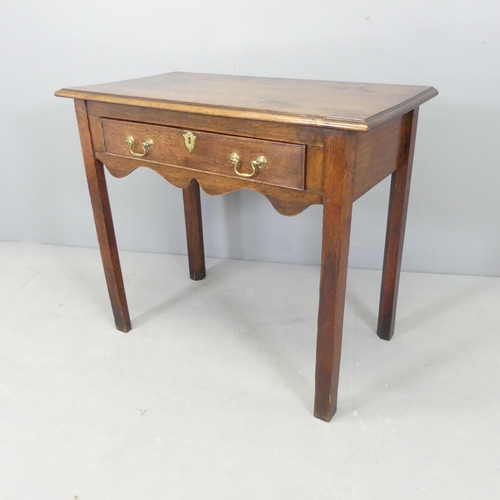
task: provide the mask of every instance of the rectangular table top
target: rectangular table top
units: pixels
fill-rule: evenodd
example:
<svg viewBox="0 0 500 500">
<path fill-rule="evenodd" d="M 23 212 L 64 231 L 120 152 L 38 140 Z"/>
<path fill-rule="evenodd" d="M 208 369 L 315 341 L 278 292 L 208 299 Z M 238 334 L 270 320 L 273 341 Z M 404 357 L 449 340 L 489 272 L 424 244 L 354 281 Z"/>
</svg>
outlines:
<svg viewBox="0 0 500 500">
<path fill-rule="evenodd" d="M 62 89 L 56 92 L 57 96 L 88 100 L 218 116 L 333 128 L 346 130 L 367 131 L 397 116 L 404 114 L 437 95 L 437 90 L 432 87 L 399 85 L 356 83 L 221 75 L 172 72 L 160 75 L 111 83 Z"/>
</svg>

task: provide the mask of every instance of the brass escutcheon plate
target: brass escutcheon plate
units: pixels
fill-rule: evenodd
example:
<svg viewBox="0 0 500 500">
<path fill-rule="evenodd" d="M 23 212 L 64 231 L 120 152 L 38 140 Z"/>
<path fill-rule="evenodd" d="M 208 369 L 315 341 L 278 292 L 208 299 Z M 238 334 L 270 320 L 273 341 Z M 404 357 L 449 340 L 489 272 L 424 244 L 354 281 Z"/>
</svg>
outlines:
<svg viewBox="0 0 500 500">
<path fill-rule="evenodd" d="M 193 150 L 194 150 L 195 146 L 196 137 L 192 132 L 188 131 L 183 134 L 185 145 L 187 149 L 191 154 Z"/>
</svg>

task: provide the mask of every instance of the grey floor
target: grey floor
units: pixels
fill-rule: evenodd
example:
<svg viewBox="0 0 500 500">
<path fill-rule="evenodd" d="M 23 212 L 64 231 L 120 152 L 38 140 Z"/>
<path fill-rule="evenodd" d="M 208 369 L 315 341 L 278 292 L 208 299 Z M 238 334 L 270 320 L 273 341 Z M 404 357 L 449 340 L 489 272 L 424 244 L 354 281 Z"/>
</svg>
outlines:
<svg viewBox="0 0 500 500">
<path fill-rule="evenodd" d="M 319 268 L 308 266 L 209 260 L 207 280 L 194 283 L 188 279 L 186 257 L 122 252 L 122 261 L 134 329 L 126 335 L 114 329 L 98 253 L 94 250 L 0 242 L 0 498 L 37 500 L 282 499 L 500 499 L 500 278 L 409 274 L 402 275 L 396 335 L 391 342 L 380 341 L 374 333 L 380 272 L 350 270 L 345 324 L 338 413 L 329 424 L 312 418 L 316 322 Z"/>
</svg>

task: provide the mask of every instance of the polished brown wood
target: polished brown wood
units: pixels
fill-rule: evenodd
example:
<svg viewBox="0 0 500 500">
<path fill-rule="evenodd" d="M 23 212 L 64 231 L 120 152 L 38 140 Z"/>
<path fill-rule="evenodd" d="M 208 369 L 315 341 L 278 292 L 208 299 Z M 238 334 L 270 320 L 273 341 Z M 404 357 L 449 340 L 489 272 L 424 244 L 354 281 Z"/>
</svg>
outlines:
<svg viewBox="0 0 500 500">
<path fill-rule="evenodd" d="M 265 195 L 280 214 L 295 215 L 314 204 L 323 204 L 323 222 L 314 415 L 328 422 L 336 412 L 352 207 L 354 201 L 392 173 L 392 179 L 378 331 L 380 337 L 389 339 L 393 333 L 411 171 L 419 105 L 438 94 L 432 87 L 362 84 L 172 73 L 165 75 L 103 85 L 60 90 L 56 95 L 75 98 L 85 163 L 105 272 L 117 327 L 124 330 L 130 327 L 103 169 L 103 163 L 113 176 L 122 177 L 143 166 L 153 170 L 183 191 L 190 277 L 201 280 L 205 274 L 200 188 L 209 194 L 218 195 L 241 189 L 250 189 Z M 243 161 L 242 171 L 259 155 L 267 156 L 268 166 L 251 179 L 237 177 L 229 160 L 231 152 L 237 152 Z M 125 143 L 126 135 L 133 135 L 139 145 L 148 138 L 154 139 L 155 148 L 142 158 L 133 156 Z M 197 135 L 195 149 L 191 154 L 185 148 L 183 135 L 187 130 Z"/>
<path fill-rule="evenodd" d="M 359 135 L 357 151 L 354 190 L 354 201 L 360 197 L 381 181 L 391 174 L 397 169 L 398 165 L 400 146 L 404 129 L 402 125 L 402 117 L 398 117 L 367 133 Z"/>
<path fill-rule="evenodd" d="M 103 162 L 113 177 L 122 178 L 142 166 L 152 169 L 176 187 L 183 188 L 187 187 L 193 178 L 196 178 L 200 185 L 207 194 L 214 195 L 222 195 L 241 189 L 251 189 L 263 194 L 280 214 L 290 216 L 296 215 L 300 213 L 311 205 L 322 203 L 323 195 L 319 193 L 279 187 L 263 183 L 250 182 L 246 179 L 232 178 L 211 173 L 149 162 L 139 162 L 135 159 L 95 152 L 95 157 Z"/>
<path fill-rule="evenodd" d="M 323 193 L 323 183 L 325 159 L 325 151 L 324 147 L 307 146 L 307 159 L 306 182 L 306 189 L 313 192 Z"/>
<path fill-rule="evenodd" d="M 392 174 L 386 238 L 379 313 L 377 332 L 378 336 L 385 340 L 390 340 L 394 333 L 397 300 L 405 230 L 412 168 L 418 118 L 418 109 L 406 114 L 403 120 L 403 132 L 399 150 L 397 170 Z"/>
<path fill-rule="evenodd" d="M 200 195 L 200 186 L 194 178 L 187 187 L 183 189 L 183 195 L 187 241 L 187 245 L 189 265 L 190 276 L 192 280 L 202 280 L 206 275 L 203 235 L 201 206 Z"/>
<path fill-rule="evenodd" d="M 231 131 L 230 135 L 298 144 L 305 144 L 309 146 L 324 147 L 325 137 L 325 129 L 311 126 L 297 126 L 288 124 L 238 118 L 232 118 L 194 113 L 189 113 L 119 104 L 113 104 L 101 102 L 87 101 L 87 109 L 89 116 L 94 116 L 98 118 L 106 118 L 168 126 L 190 130 L 200 130 L 217 133 L 226 134 Z"/>
<path fill-rule="evenodd" d="M 124 287 L 111 212 L 103 166 L 101 162 L 94 158 L 92 140 L 84 101 L 75 99 L 75 106 L 85 167 L 101 255 L 109 294 L 116 326 L 119 331 L 127 332 L 131 329 L 131 325 Z"/>
<path fill-rule="evenodd" d="M 174 72 L 156 76 L 105 84 L 59 90 L 57 96 L 137 106 L 145 108 L 163 109 L 214 116 L 219 116 L 323 127 L 348 130 L 365 131 L 414 109 L 437 94 L 436 90 L 431 87 L 322 81 L 199 74 Z"/>
<path fill-rule="evenodd" d="M 336 410 L 345 298 L 347 271 L 353 197 L 353 184 L 357 139 L 357 133 L 334 133 L 327 138 L 326 149 L 326 159 L 328 167 L 325 172 L 325 184 L 323 208 L 322 254 L 321 263 L 316 365 L 316 388 L 314 408 L 314 416 L 329 422 Z"/>
<path fill-rule="evenodd" d="M 102 124 L 105 148 L 104 152 L 132 158 L 142 164 L 149 162 L 167 164 L 197 170 L 201 170 L 235 178 L 239 178 L 230 159 L 231 153 L 237 153 L 241 159 L 240 172 L 251 173 L 250 162 L 263 155 L 267 161 L 267 167 L 257 170 L 256 175 L 246 180 L 250 183 L 263 183 L 304 190 L 305 146 L 230 136 L 190 130 L 196 136 L 194 149 L 191 153 L 186 147 L 183 135 L 187 130 L 163 126 L 147 125 L 122 121 L 103 119 Z M 135 138 L 140 152 L 140 144 L 148 138 L 154 141 L 154 148 L 144 158 L 136 158 L 130 152 L 130 148 L 124 139 L 130 135 Z"/>
</svg>

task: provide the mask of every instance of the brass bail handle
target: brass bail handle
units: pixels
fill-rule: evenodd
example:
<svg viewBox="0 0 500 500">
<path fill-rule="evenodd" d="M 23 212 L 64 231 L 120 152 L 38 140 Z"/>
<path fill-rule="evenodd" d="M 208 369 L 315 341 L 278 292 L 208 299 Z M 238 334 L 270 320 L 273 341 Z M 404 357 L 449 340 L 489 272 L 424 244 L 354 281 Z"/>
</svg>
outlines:
<svg viewBox="0 0 500 500">
<path fill-rule="evenodd" d="M 263 156 L 258 156 L 256 160 L 251 161 L 251 165 L 252 171 L 248 173 L 243 172 L 239 170 L 240 160 L 240 156 L 236 152 L 232 152 L 230 156 L 230 162 L 233 164 L 235 173 L 239 176 L 245 178 L 251 178 L 257 173 L 258 169 L 264 169 L 267 165 L 267 159 Z"/>
<path fill-rule="evenodd" d="M 154 143 L 152 139 L 148 139 L 142 143 L 141 144 L 143 151 L 143 153 L 138 153 L 133 151 L 133 148 L 135 144 L 135 140 L 133 136 L 129 135 L 128 135 L 125 140 L 125 141 L 129 146 L 130 153 L 134 156 L 139 157 L 143 157 L 147 155 L 153 148 L 154 147 Z"/>
</svg>

